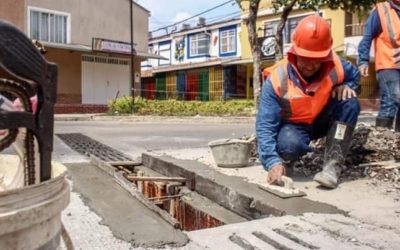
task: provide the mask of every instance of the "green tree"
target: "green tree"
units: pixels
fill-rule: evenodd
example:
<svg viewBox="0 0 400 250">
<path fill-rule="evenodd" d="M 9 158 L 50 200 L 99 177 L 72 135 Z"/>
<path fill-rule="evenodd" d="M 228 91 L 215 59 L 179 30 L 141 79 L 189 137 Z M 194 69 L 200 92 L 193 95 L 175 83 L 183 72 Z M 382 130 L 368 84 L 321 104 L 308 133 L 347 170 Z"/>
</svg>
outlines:
<svg viewBox="0 0 400 250">
<path fill-rule="evenodd" d="M 282 58 L 283 50 L 283 42 L 282 35 L 285 24 L 290 13 L 294 7 L 298 7 L 300 9 L 308 9 L 317 11 L 322 6 L 326 6 L 331 9 L 341 9 L 348 12 L 354 13 L 358 13 L 361 15 L 367 13 L 373 5 L 381 1 L 377 0 L 359 0 L 355 1 L 341 0 L 343 1 L 335 0 L 272 0 L 272 6 L 276 12 L 281 11 L 280 22 L 278 25 L 277 32 L 275 35 L 276 43 L 276 59 L 279 60 Z M 248 2 L 249 6 L 248 11 L 248 15 L 245 21 L 248 31 L 250 45 L 253 58 L 253 86 L 255 107 L 258 109 L 261 81 L 261 54 L 260 47 L 258 43 L 258 39 L 256 27 L 256 23 L 258 11 L 261 0 L 236 0 L 239 6 L 243 7 L 242 2 Z"/>
</svg>

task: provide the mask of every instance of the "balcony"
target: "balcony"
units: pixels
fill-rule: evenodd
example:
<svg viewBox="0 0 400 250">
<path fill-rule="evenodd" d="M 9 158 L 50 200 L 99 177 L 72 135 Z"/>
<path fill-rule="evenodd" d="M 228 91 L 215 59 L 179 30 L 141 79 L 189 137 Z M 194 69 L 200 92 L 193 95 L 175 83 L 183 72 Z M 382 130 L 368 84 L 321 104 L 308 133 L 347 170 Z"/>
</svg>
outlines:
<svg viewBox="0 0 400 250">
<path fill-rule="evenodd" d="M 362 36 L 364 32 L 364 23 L 357 23 L 355 24 L 346 24 L 345 27 L 345 37 Z"/>
</svg>

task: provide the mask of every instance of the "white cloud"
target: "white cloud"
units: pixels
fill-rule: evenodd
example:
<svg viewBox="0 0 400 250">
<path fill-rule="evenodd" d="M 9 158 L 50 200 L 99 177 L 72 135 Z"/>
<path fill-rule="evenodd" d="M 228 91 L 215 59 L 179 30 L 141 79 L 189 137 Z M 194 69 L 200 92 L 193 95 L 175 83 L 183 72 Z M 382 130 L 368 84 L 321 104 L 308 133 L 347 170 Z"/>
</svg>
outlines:
<svg viewBox="0 0 400 250">
<path fill-rule="evenodd" d="M 173 18 L 172 18 L 171 22 L 174 23 L 179 22 L 186 19 L 191 17 L 193 15 L 187 12 L 178 12 L 178 14 L 177 12 Z"/>
<path fill-rule="evenodd" d="M 138 0 L 138 3 L 146 8 L 151 12 L 151 16 L 149 20 L 150 28 L 153 29 L 165 26 L 182 20 L 197 14 L 203 11 L 207 10 L 220 4 L 228 0 Z M 232 5 L 235 1 L 231 3 L 223 6 L 207 13 L 201 16 L 206 18 L 226 15 L 235 11 L 239 11 L 240 9 L 236 4 Z M 196 20 L 191 20 L 187 22 L 192 24 Z"/>
</svg>

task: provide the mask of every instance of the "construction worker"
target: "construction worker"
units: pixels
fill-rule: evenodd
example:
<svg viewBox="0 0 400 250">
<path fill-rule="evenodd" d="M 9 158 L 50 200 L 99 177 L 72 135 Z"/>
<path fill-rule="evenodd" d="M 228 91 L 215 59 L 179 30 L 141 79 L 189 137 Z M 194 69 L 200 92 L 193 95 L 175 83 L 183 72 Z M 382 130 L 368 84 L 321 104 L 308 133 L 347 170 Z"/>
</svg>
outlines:
<svg viewBox="0 0 400 250">
<path fill-rule="evenodd" d="M 365 25 L 364 36 L 358 47 L 358 64 L 362 76 L 368 76 L 369 68 L 369 54 L 372 41 L 374 41 L 375 53 L 375 69 L 377 73 L 377 78 L 380 88 L 380 109 L 376 121 L 376 126 L 381 127 L 391 128 L 396 115 L 395 130 L 400 133 L 400 35 L 400 0 L 393 0 L 384 2 L 378 3 L 375 9 L 371 12 Z"/>
<path fill-rule="evenodd" d="M 314 177 L 315 181 L 328 188 L 336 188 L 345 156 L 346 156 L 360 109 L 355 90 L 359 87 L 359 72 L 355 66 L 338 56 L 332 49 L 332 40 L 329 23 L 317 15 L 311 15 L 300 21 L 292 37 L 292 44 L 287 57 L 270 68 L 270 74 L 263 86 L 256 123 L 256 128 L 259 157 L 261 162 L 268 173 L 267 180 L 269 184 L 281 185 L 281 178 L 285 173 L 291 162 L 313 150 L 309 145 L 310 141 L 327 135 L 325 155 L 323 170 Z"/>
</svg>

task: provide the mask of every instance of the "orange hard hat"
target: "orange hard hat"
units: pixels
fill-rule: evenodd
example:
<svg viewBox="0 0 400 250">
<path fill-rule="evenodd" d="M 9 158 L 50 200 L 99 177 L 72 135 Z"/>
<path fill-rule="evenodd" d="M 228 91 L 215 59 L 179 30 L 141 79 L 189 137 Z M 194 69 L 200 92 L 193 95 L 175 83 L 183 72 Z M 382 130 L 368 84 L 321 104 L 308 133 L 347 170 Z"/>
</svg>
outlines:
<svg viewBox="0 0 400 250">
<path fill-rule="evenodd" d="M 331 51 L 333 40 L 331 34 L 330 28 L 330 24 L 317 14 L 303 18 L 300 22 L 299 22 L 293 34 L 292 39 L 293 48 L 296 54 L 303 57 L 314 58 L 324 58 L 328 56 Z"/>
</svg>

